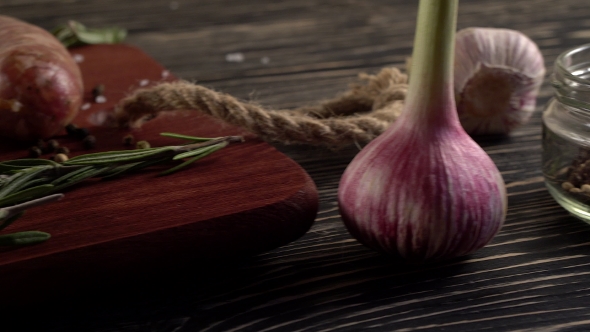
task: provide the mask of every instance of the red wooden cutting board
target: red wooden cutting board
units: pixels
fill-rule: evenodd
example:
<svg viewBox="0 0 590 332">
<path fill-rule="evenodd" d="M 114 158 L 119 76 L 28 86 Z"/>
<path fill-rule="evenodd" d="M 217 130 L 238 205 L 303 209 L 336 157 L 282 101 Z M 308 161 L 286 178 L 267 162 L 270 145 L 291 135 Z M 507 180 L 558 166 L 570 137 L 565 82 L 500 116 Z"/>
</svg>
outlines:
<svg viewBox="0 0 590 332">
<path fill-rule="evenodd" d="M 49 232 L 53 237 L 43 244 L 17 248 L 0 248 L 0 282 L 4 304 L 11 298 L 31 300 L 57 289 L 61 294 L 125 277 L 141 276 L 186 264 L 199 264 L 204 261 L 216 262 L 259 253 L 284 245 L 302 236 L 311 226 L 317 213 L 318 199 L 316 187 L 306 172 L 295 162 L 249 133 L 194 111 L 174 113 L 151 120 L 138 130 L 130 131 L 97 126 L 100 119 L 121 98 L 140 86 L 174 79 L 161 65 L 137 48 L 125 45 L 97 45 L 75 49 L 71 52 L 79 58 L 88 102 L 92 101 L 91 91 L 98 83 L 105 86 L 106 103 L 92 103 L 90 108 L 79 113 L 74 123 L 87 128 L 97 137 L 97 148 L 90 152 L 124 149 L 121 138 L 131 132 L 137 140 L 146 139 L 154 146 L 184 143 L 178 140 L 160 137 L 159 132 L 173 132 L 196 136 L 213 137 L 228 135 L 245 135 L 246 142 L 233 144 L 193 164 L 188 168 L 168 176 L 156 176 L 157 170 L 148 171 L 109 181 L 90 181 L 65 192 L 65 198 L 58 202 L 33 209 L 4 231 L 39 230 Z M 0 160 L 26 157 L 26 145 L 16 146 L 0 141 Z M 85 152 L 80 142 L 64 136 L 57 137 L 61 144 L 69 147 L 73 155 Z"/>
</svg>

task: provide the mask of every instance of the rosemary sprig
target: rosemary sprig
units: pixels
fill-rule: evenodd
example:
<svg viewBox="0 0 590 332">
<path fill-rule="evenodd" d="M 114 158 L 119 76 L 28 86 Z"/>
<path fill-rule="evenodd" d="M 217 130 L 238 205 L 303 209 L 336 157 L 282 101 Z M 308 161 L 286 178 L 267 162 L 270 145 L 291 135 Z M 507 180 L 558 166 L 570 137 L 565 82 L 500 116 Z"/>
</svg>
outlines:
<svg viewBox="0 0 590 332">
<path fill-rule="evenodd" d="M 62 198 L 63 194 L 55 194 L 31 200 L 26 202 L 8 207 L 0 208 L 0 230 L 5 228 L 22 216 L 27 209 L 58 200 Z M 43 242 L 50 238 L 50 234 L 38 231 L 25 231 L 23 232 L 18 232 L 0 235 L 0 246 L 28 245 Z"/>
<path fill-rule="evenodd" d="M 231 136 L 211 138 L 196 137 L 172 133 L 162 133 L 163 136 L 181 139 L 189 141 L 185 145 L 157 147 L 145 149 L 101 152 L 76 156 L 63 163 L 58 163 L 50 160 L 38 159 L 19 159 L 0 162 L 0 230 L 5 228 L 21 216 L 26 209 L 57 200 L 63 196 L 56 193 L 90 178 L 110 179 L 158 164 L 182 161 L 181 163 L 159 174 L 167 175 L 178 171 L 196 161 L 223 148 L 233 142 L 240 142 L 244 139 L 239 136 Z M 48 239 L 50 235 L 44 232 L 32 231 L 0 235 L 0 245 L 19 245 L 39 243 Z"/>
</svg>

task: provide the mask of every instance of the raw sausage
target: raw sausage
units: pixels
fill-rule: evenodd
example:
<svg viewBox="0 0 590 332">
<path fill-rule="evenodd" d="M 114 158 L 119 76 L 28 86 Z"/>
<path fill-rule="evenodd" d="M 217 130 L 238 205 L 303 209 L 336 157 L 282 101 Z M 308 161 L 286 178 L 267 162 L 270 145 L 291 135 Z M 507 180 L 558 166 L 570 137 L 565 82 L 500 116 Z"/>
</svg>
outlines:
<svg viewBox="0 0 590 332">
<path fill-rule="evenodd" d="M 21 140 L 30 140 L 50 137 L 56 134 L 75 117 L 83 100 L 83 88 L 82 77 L 78 66 L 67 50 L 53 35 L 41 28 L 14 18 L 0 15 L 0 136 Z"/>
</svg>

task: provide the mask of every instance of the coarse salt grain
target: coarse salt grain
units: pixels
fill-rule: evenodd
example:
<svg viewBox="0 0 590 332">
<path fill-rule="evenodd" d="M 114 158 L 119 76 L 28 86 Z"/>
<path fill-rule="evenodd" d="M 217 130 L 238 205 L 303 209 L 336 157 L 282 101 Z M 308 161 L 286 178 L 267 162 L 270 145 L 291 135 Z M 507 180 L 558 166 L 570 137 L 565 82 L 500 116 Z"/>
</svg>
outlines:
<svg viewBox="0 0 590 332">
<path fill-rule="evenodd" d="M 167 70 L 163 70 L 161 74 L 162 79 L 163 78 L 167 78 L 170 74 L 171 73 Z"/>
<path fill-rule="evenodd" d="M 107 100 L 105 96 L 101 95 L 100 95 L 96 97 L 95 100 L 96 103 L 105 103 Z"/>
<path fill-rule="evenodd" d="M 244 61 L 244 57 L 243 53 L 239 52 L 235 52 L 237 53 L 230 53 L 226 54 L 225 59 L 228 62 L 242 62 Z"/>
<path fill-rule="evenodd" d="M 91 106 L 91 104 L 89 103 L 85 103 L 79 108 L 82 110 L 88 110 Z"/>
<path fill-rule="evenodd" d="M 73 54 L 72 56 L 74 60 L 76 63 L 80 63 L 84 61 L 84 56 L 81 54 Z"/>
<path fill-rule="evenodd" d="M 99 110 L 101 111 L 89 113 L 87 120 L 91 125 L 97 126 L 101 126 L 107 124 L 109 124 L 110 120 L 111 120 L 108 112 L 104 110 Z"/>
<path fill-rule="evenodd" d="M 23 104 L 18 101 L 12 101 L 11 105 L 11 111 L 15 112 L 19 112 L 22 108 Z"/>
<path fill-rule="evenodd" d="M 149 84 L 149 80 L 147 79 L 142 79 L 139 83 L 139 85 L 143 87 L 148 85 Z"/>
</svg>

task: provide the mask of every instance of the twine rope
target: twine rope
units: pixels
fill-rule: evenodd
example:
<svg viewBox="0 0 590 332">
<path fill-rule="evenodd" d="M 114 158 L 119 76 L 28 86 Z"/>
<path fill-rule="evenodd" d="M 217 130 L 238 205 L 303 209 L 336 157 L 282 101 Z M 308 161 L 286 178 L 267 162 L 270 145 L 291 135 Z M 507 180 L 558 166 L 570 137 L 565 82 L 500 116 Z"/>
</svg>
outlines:
<svg viewBox="0 0 590 332">
<path fill-rule="evenodd" d="M 370 141 L 380 134 L 400 115 L 407 90 L 407 75 L 396 68 L 383 68 L 377 75 L 359 74 L 359 83 L 351 86 L 349 90 L 334 98 L 315 105 L 302 107 L 291 110 L 277 110 L 267 109 L 253 102 L 243 102 L 228 94 L 222 93 L 185 81 L 162 83 L 152 87 L 139 89 L 121 101 L 115 109 L 115 121 L 119 126 L 136 128 L 162 112 L 180 110 L 195 110 L 212 116 L 234 125 L 242 127 L 254 133 L 264 140 L 270 142 L 279 142 L 285 144 L 306 144 L 336 149 L 351 145 Z"/>
</svg>

